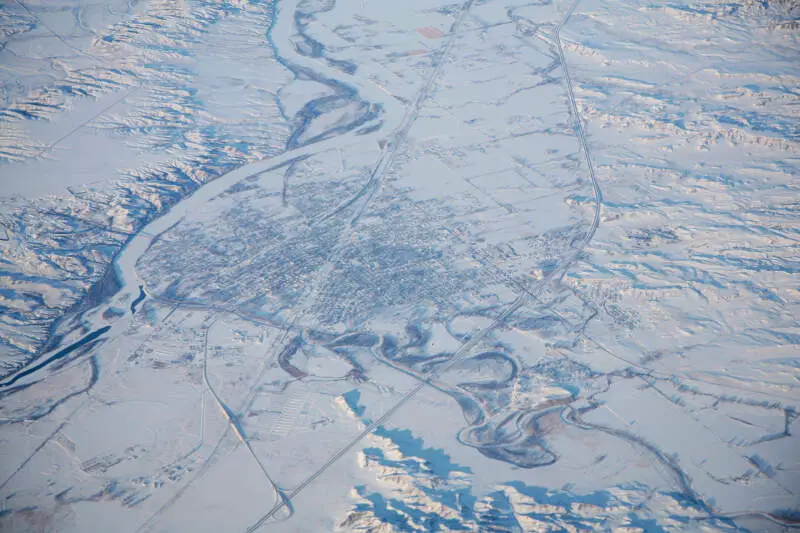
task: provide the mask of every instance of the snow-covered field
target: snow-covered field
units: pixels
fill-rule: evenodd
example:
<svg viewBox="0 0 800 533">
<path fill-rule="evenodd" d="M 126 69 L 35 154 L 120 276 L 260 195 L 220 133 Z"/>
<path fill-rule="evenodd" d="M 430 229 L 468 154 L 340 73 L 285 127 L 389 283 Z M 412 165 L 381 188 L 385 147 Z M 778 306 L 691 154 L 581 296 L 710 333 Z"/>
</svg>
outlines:
<svg viewBox="0 0 800 533">
<path fill-rule="evenodd" d="M 790 0 L 672 3 L 584 0 L 387 1 L 383 0 L 13 0 L 0 7 L 0 532 L 494 531 L 784 531 L 800 526 L 800 329 L 798 321 L 800 126 L 800 5 Z"/>
</svg>

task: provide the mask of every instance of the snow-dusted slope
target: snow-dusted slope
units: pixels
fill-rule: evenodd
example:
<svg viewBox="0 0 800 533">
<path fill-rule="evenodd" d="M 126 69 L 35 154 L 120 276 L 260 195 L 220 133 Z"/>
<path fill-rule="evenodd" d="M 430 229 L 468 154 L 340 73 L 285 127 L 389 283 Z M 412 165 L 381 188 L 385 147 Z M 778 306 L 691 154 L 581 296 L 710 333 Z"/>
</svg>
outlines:
<svg viewBox="0 0 800 533">
<path fill-rule="evenodd" d="M 800 466 L 796 428 L 798 402 L 797 183 L 800 149 L 797 8 L 791 2 L 733 3 L 434 1 L 110 2 L 20 0 L 0 7 L 2 75 L 0 241 L 0 355 L 1 529 L 11 531 L 734 531 L 781 531 L 797 525 Z"/>
</svg>

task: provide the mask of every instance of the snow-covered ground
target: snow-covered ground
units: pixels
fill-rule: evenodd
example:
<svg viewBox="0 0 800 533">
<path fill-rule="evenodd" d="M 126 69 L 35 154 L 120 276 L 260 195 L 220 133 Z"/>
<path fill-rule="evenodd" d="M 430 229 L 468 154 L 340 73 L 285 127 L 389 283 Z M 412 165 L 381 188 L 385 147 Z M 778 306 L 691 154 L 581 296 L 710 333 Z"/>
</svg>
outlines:
<svg viewBox="0 0 800 533">
<path fill-rule="evenodd" d="M 0 499 L 0 530 L 57 532 L 388 531 L 781 531 L 800 526 L 798 262 L 798 197 L 800 161 L 800 7 L 792 1 L 675 3 L 564 1 L 308 0 L 251 1 L 173 0 L 17 0 L 0 5 Z"/>
</svg>

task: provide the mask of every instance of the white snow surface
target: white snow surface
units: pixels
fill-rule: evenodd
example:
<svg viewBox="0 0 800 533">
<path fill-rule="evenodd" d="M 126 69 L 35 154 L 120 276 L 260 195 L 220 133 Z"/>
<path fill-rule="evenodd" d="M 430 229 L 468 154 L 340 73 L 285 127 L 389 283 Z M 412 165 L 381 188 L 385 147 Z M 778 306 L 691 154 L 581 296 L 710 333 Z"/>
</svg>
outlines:
<svg viewBox="0 0 800 533">
<path fill-rule="evenodd" d="M 800 527 L 799 354 L 800 5 L 791 0 L 664 2 L 578 0 L 386 1 L 370 0 L 13 0 L 0 7 L 0 532 L 114 532 L 786 531 Z"/>
</svg>

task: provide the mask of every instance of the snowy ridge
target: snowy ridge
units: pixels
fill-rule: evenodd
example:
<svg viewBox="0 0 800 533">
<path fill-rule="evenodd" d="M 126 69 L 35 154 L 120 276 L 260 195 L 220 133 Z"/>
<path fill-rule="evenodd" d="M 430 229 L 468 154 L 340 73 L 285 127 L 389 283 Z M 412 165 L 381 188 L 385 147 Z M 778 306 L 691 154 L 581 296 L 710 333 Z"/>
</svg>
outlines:
<svg viewBox="0 0 800 533">
<path fill-rule="evenodd" d="M 470 469 L 451 463 L 450 458 L 440 450 L 425 447 L 424 443 L 409 432 L 382 428 L 369 438 L 370 446 L 359 453 L 359 466 L 374 476 L 368 483 L 352 488 L 351 497 L 356 500 L 349 512 L 339 519 L 337 531 L 389 532 L 396 531 L 489 531 L 498 532 L 609 530 L 634 532 L 661 531 L 736 531 L 736 526 L 724 519 L 707 519 L 703 510 L 676 493 L 656 491 L 637 485 L 618 486 L 594 493 L 578 494 L 569 491 L 547 490 L 518 481 L 494 487 L 481 497 L 473 494 Z"/>
</svg>

